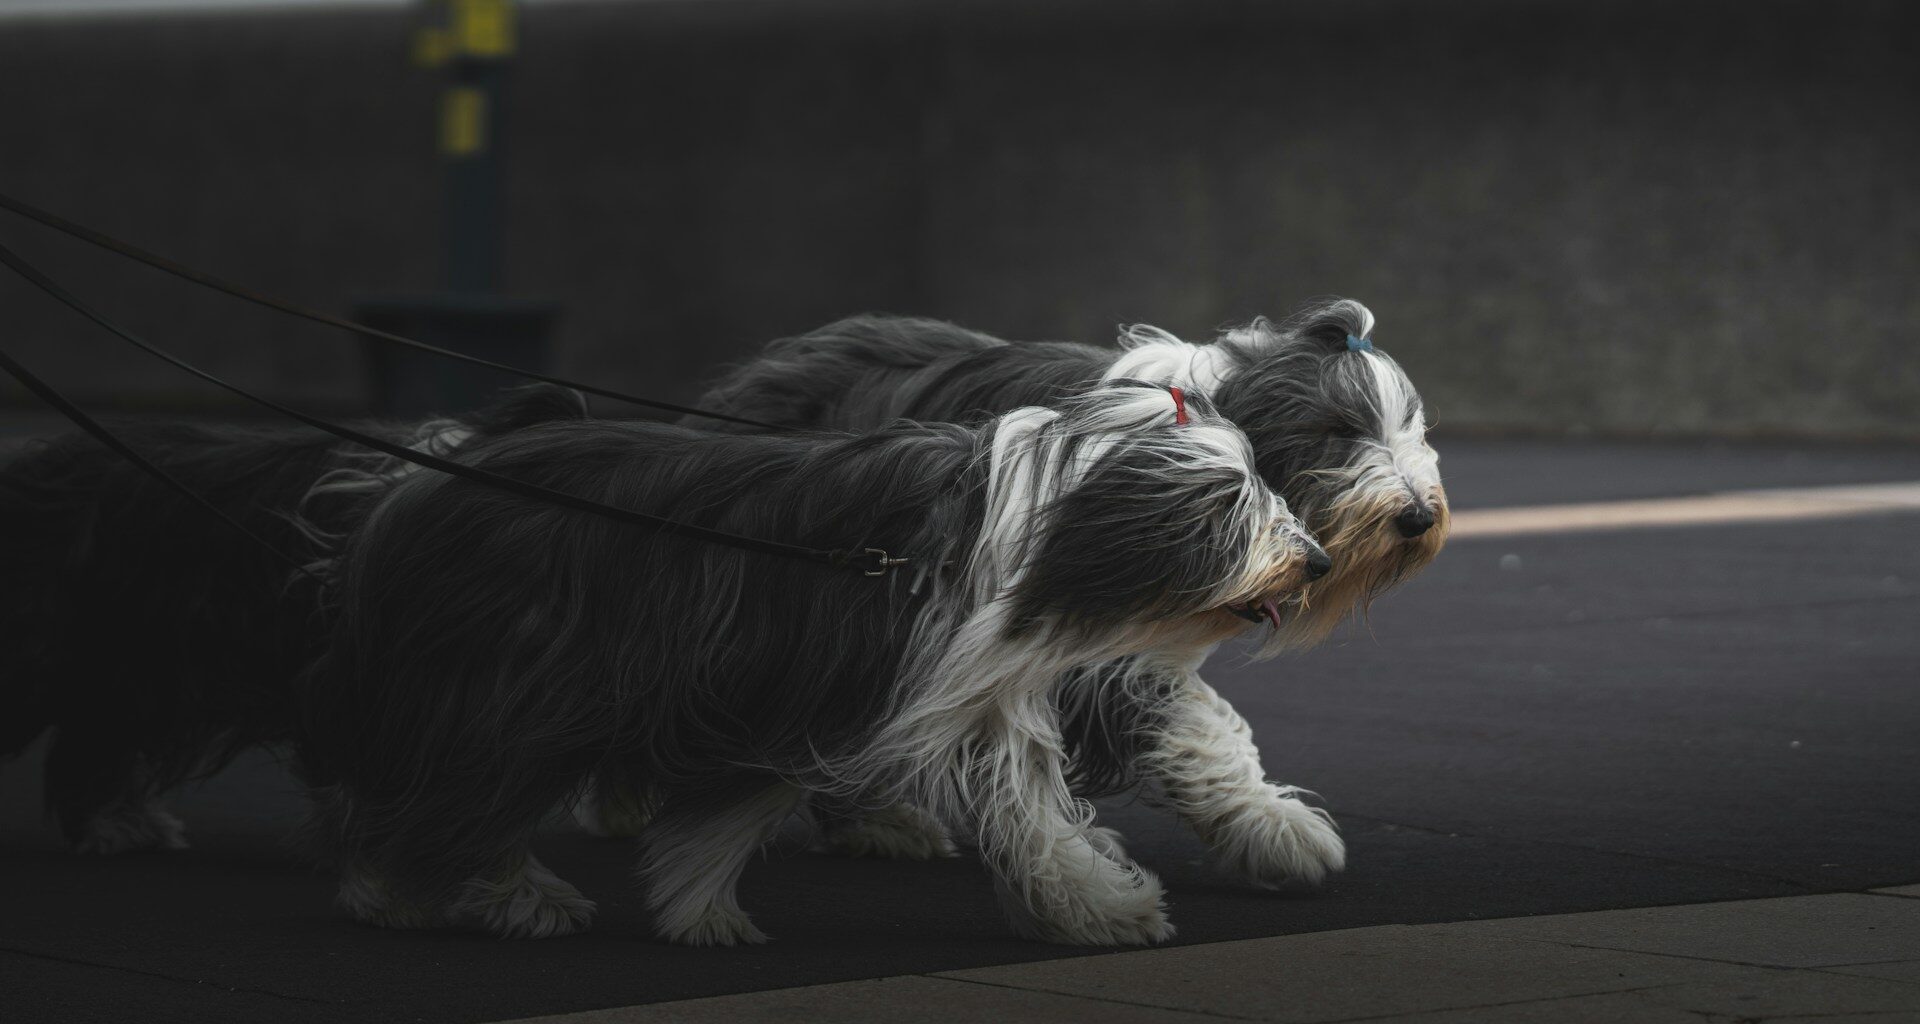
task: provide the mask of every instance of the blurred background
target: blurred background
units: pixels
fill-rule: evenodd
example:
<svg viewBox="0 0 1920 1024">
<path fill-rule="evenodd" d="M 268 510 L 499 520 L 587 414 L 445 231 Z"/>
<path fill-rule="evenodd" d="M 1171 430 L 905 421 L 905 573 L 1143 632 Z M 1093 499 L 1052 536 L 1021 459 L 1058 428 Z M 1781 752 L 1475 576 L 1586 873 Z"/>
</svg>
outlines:
<svg viewBox="0 0 1920 1024">
<path fill-rule="evenodd" d="M 448 14 L 401 0 L 0 0 L 0 190 L 218 274 L 336 312 L 360 312 L 432 334 L 409 313 L 446 307 L 547 324 L 544 355 L 558 372 L 606 386 L 688 401 L 716 364 L 843 315 L 875 309 L 946 317 L 1005 337 L 1109 341 L 1118 322 L 1147 321 L 1192 338 L 1323 293 L 1360 297 L 1381 317 L 1378 341 L 1407 365 L 1445 434 L 1920 439 L 1920 200 L 1920 65 L 1913 60 L 1917 8 L 1906 2 L 1367 0 L 1332 3 L 1103 0 L 528 0 L 481 89 L 499 97 L 478 138 L 449 138 L 445 94 L 456 72 L 420 30 Z M 0 237 L 130 324 L 219 374 L 304 406 L 348 414 L 381 404 L 358 342 L 233 303 L 9 220 Z M 232 411 L 232 399 L 145 361 L 12 279 L 0 281 L 8 349 L 99 410 Z M 0 397 L 19 408 L 31 401 L 9 381 Z M 482 158 L 478 180 L 450 165 Z"/>
</svg>

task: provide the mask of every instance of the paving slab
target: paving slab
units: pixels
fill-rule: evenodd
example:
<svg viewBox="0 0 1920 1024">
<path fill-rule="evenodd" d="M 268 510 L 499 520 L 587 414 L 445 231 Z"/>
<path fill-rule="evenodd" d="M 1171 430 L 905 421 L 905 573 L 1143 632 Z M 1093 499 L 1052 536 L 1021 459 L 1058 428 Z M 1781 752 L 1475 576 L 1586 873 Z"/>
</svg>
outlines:
<svg viewBox="0 0 1920 1024">
<path fill-rule="evenodd" d="M 1085 999 L 947 979 L 907 976 L 714 998 L 523 1019 L 510 1024 L 756 1024 L 760 1022 L 829 1021 L 866 1021 L 906 1024 L 964 1021 L 1018 1020 L 1026 1024 L 1078 1024 L 1095 1019 L 1107 1024 L 1218 1024 L 1218 1016 Z"/>
<path fill-rule="evenodd" d="M 1822 969 L 1830 973 L 1886 979 L 1920 987 L 1920 958 L 1904 960 L 1880 963 L 1841 965 Z"/>
<path fill-rule="evenodd" d="M 1495 935 L 1556 943 L 1779 968 L 1821 967 L 1886 962 L 1910 957 L 1920 950 L 1920 902 L 1860 894 L 1824 895 L 1685 906 L 1629 909 L 1452 926 L 1478 936 Z"/>
<path fill-rule="evenodd" d="M 1650 1005 L 1631 991 L 1585 996 L 1531 1000 L 1509 1004 L 1487 1005 L 1367 1018 L 1368 1024 L 1704 1024 L 1700 1014 L 1671 1007 Z"/>
<path fill-rule="evenodd" d="M 1920 1024 L 1920 1011 L 1894 1011 L 1890 1012 L 1863 1012 L 1836 1017 L 1822 1012 L 1800 1016 L 1769 1016 L 1760 1024 L 1836 1024 L 1836 1020 L 1842 1020 L 1847 1024 Z"/>
<path fill-rule="evenodd" d="M 1693 981 L 1677 985 L 1652 988 L 1631 994 L 1634 999 L 1648 1006 L 1681 1009 L 1701 1017 L 1722 1016 L 1742 1020 L 1771 1020 L 1794 1017 L 1847 1017 L 1872 1014 L 1909 1013 L 1920 1011 L 1920 988 L 1891 980 L 1833 974 L 1812 970 L 1751 971 L 1740 978 Z"/>
<path fill-rule="evenodd" d="M 1274 1021 L 1303 1022 L 1341 1021 L 1453 1008 L 1461 1009 L 1630 990 L 1706 979 L 1737 985 L 1752 968 L 1535 942 L 1476 932 L 1474 924 L 1455 927 L 1397 927 L 1361 929 L 950 972 L 939 976 L 1112 1001 Z"/>
<path fill-rule="evenodd" d="M 1913 1007 L 1911 994 L 1897 989 L 1827 986 L 1812 972 L 1784 972 L 1767 984 L 1731 989 L 1704 989 L 1694 986 L 1665 986 L 1626 992 L 1370 1018 L 1367 1024 L 1683 1024 L 1724 1024 L 1801 1022 L 1866 1021 L 1872 1024 L 1909 1024 L 1920 1019 L 1920 1011 Z M 1807 1013 L 1782 1013 L 1779 1007 L 1811 1006 Z"/>
<path fill-rule="evenodd" d="M 1617 929 L 1628 915 L 1607 913 L 1417 926 L 1389 926 L 1053 960 L 874 982 L 858 982 L 546 1018 L 571 1024 L 785 1020 L 823 1018 L 855 1022 L 931 1019 L 1117 1019 L 1229 1019 L 1311 1024 L 1366 1020 L 1428 1024 L 1755 1021 L 1801 1018 L 1893 1018 L 1920 1012 L 1920 985 L 1909 979 L 1912 962 L 1826 969 L 1726 962 L 1721 933 L 1736 935 L 1762 924 L 1793 934 L 1799 960 L 1824 961 L 1860 955 L 1859 935 L 1890 930 L 1888 918 L 1874 909 L 1875 896 L 1827 896 L 1661 908 L 1664 922 L 1675 925 L 1657 953 L 1597 948 L 1577 940 Z M 981 992 L 946 992 L 934 982 L 968 982 Z M 1894 942 L 1905 941 L 1896 923 Z"/>
</svg>

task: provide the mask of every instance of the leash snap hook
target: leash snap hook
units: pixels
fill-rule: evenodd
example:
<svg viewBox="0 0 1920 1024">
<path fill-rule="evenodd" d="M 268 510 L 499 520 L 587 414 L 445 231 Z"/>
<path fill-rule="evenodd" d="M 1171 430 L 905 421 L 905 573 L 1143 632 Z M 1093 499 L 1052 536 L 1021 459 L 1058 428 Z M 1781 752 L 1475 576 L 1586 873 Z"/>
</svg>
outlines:
<svg viewBox="0 0 1920 1024">
<path fill-rule="evenodd" d="M 883 577 L 894 567 L 908 564 L 912 559 L 905 557 L 896 558 L 890 556 L 888 552 L 882 549 L 870 547 L 863 549 L 863 553 L 871 560 L 872 567 L 863 570 L 863 575 L 869 577 Z"/>
</svg>

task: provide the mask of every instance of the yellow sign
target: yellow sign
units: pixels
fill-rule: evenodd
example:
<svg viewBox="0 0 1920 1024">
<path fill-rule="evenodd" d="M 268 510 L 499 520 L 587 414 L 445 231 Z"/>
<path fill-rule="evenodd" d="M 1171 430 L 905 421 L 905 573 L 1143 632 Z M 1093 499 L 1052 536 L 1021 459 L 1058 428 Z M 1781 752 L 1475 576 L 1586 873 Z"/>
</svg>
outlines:
<svg viewBox="0 0 1920 1024">
<path fill-rule="evenodd" d="M 457 52 L 468 56 L 484 58 L 500 58 L 510 55 L 514 49 L 515 10 L 512 0 L 452 0 L 452 15 L 451 30 L 456 40 Z"/>
<path fill-rule="evenodd" d="M 472 156 L 483 151 L 487 146 L 486 132 L 487 98 L 482 90 L 469 87 L 453 87 L 443 93 L 441 109 L 441 150 L 444 155 L 455 157 Z"/>
<path fill-rule="evenodd" d="M 513 54 L 516 42 L 516 9 L 513 0 L 431 0 L 432 6 L 445 9 L 445 22 L 419 30 L 414 39 L 414 59 L 418 65 L 429 68 L 440 67 L 457 58 L 492 60 L 503 59 Z"/>
</svg>

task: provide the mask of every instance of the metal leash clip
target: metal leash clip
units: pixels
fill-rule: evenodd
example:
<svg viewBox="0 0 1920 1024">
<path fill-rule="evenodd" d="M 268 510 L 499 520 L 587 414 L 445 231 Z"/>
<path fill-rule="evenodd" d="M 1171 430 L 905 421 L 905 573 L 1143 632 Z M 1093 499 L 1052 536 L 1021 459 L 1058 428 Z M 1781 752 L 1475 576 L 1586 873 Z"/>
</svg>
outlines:
<svg viewBox="0 0 1920 1024">
<path fill-rule="evenodd" d="M 894 567 L 908 564 L 912 559 L 905 557 L 895 558 L 890 556 L 884 549 L 870 547 L 863 549 L 863 553 L 871 558 L 874 567 L 863 570 L 863 575 L 869 577 L 879 577 L 884 576 Z"/>
</svg>

